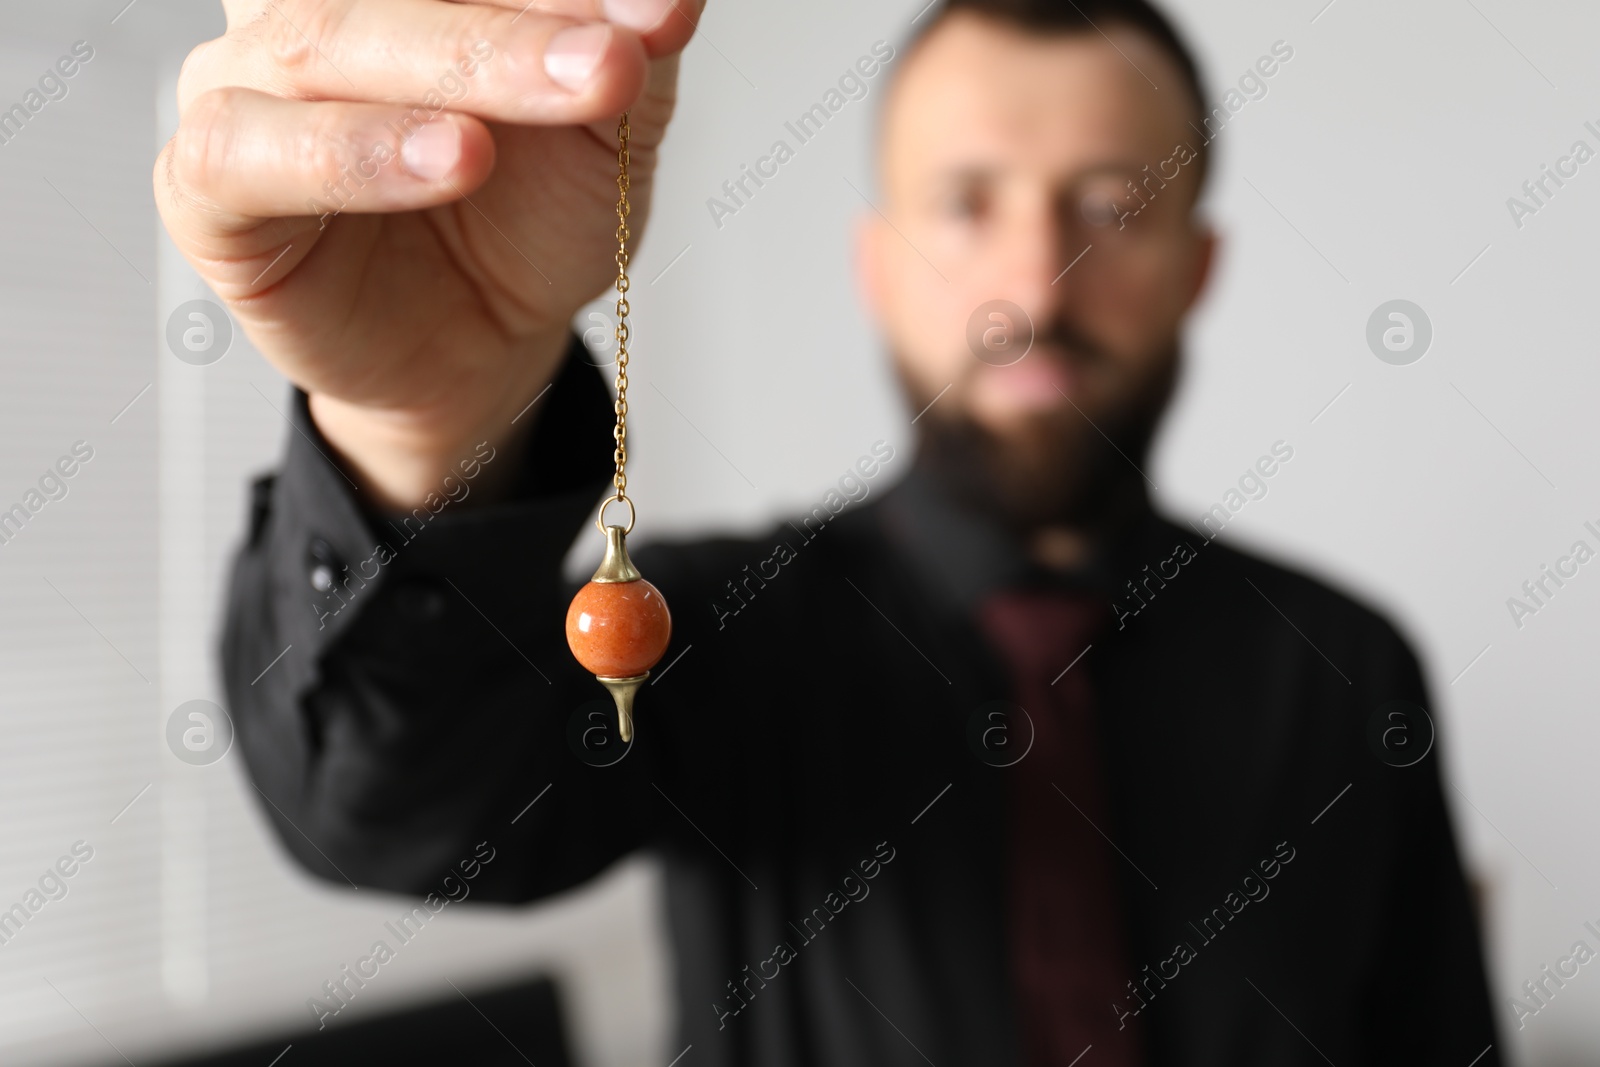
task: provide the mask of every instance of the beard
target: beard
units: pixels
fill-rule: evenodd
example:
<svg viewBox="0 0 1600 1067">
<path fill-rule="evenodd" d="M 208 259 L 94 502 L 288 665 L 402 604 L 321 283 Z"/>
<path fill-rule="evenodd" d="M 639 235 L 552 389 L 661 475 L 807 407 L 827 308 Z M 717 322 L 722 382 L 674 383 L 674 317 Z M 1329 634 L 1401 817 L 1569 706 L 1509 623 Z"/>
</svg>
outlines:
<svg viewBox="0 0 1600 1067">
<path fill-rule="evenodd" d="M 960 404 L 934 405 L 920 419 L 919 462 L 963 508 L 990 516 L 1019 537 L 1053 526 L 1093 529 L 1113 524 L 1125 511 L 1146 501 L 1144 471 L 1154 436 L 1178 381 L 1179 351 L 1175 340 L 1150 362 L 1138 379 L 1126 384 L 1114 409 L 1088 416 L 1075 402 L 1052 412 L 1021 415 L 1001 432 L 977 422 Z M 1073 331 L 1059 327 L 1052 335 L 1039 338 L 1031 357 L 1066 359 L 1087 373 L 1128 374 L 1127 367 Z M 895 360 L 900 379 L 916 409 L 933 402 L 912 381 L 903 360 Z M 951 392 L 959 396 L 962 385 L 987 369 L 976 362 Z"/>
</svg>

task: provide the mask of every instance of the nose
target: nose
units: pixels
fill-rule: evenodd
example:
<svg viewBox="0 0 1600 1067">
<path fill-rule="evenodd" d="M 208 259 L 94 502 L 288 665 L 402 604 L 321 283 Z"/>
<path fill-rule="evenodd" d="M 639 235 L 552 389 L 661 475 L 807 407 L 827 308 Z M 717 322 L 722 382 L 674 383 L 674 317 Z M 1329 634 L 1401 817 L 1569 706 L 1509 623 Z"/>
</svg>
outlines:
<svg viewBox="0 0 1600 1067">
<path fill-rule="evenodd" d="M 1077 288 L 1070 261 L 1083 250 L 1073 247 L 1068 237 L 1073 229 L 1062 216 L 1063 209 L 1054 198 L 1041 194 L 1032 206 L 1017 219 L 1016 228 L 1009 245 L 1005 269 L 1007 295 L 1027 313 L 1035 329 L 1043 330 Z"/>
</svg>

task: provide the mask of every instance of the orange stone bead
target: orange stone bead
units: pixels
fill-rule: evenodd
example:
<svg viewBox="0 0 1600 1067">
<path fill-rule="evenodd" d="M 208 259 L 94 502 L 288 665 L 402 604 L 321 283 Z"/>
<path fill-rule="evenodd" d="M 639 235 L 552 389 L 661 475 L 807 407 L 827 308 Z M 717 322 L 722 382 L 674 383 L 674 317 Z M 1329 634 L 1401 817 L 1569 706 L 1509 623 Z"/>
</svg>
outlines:
<svg viewBox="0 0 1600 1067">
<path fill-rule="evenodd" d="M 662 595 L 650 582 L 641 579 L 627 582 L 589 582 L 575 595 L 567 613 L 566 632 L 569 645 L 579 664 L 600 678 L 628 678 L 644 674 L 663 657 L 671 637 L 671 617 Z"/>
</svg>

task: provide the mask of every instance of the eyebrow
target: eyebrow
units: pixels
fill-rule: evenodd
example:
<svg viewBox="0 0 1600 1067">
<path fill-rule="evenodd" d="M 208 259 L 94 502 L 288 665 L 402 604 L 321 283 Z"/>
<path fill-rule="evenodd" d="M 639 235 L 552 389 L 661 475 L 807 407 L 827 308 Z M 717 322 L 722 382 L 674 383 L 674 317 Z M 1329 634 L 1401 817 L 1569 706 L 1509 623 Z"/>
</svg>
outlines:
<svg viewBox="0 0 1600 1067">
<path fill-rule="evenodd" d="M 975 184 L 995 179 L 1001 172 L 999 168 L 985 166 L 963 165 L 936 174 L 936 181 L 953 184 Z M 1105 175 L 1122 177 L 1139 174 L 1148 164 L 1137 164 L 1130 161 L 1108 161 L 1097 163 L 1078 172 L 1073 176 L 1077 179 Z"/>
</svg>

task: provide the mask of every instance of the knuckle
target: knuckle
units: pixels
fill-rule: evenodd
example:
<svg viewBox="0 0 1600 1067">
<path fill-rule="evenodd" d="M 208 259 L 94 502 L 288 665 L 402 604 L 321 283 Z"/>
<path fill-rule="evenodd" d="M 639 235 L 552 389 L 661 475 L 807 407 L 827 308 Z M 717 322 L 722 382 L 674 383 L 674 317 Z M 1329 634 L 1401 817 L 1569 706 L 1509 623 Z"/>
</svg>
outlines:
<svg viewBox="0 0 1600 1067">
<path fill-rule="evenodd" d="M 505 45 L 508 39 L 516 33 L 518 28 L 513 23 L 517 15 L 504 9 L 474 5 L 463 9 L 449 40 L 449 55 L 453 58 L 474 54 L 482 54 L 479 50 L 487 47 L 490 52 Z"/>
<path fill-rule="evenodd" d="M 361 144 L 359 134 L 337 113 L 343 109 L 318 107 L 314 113 L 315 117 L 301 126 L 296 148 L 300 159 L 305 161 L 310 177 L 318 181 L 338 185 L 347 180 L 352 169 L 356 168 L 361 154 Z"/>
<path fill-rule="evenodd" d="M 208 187 L 216 175 L 225 173 L 234 145 L 233 126 L 246 90 L 229 86 L 211 89 L 196 95 L 190 104 L 169 147 L 170 169 L 174 186 L 195 189 Z"/>
<path fill-rule="evenodd" d="M 208 41 L 198 45 L 189 52 L 181 65 L 176 85 L 180 117 L 186 112 L 189 104 L 203 90 L 205 78 L 204 72 L 208 66 L 208 58 L 214 51 L 215 41 Z"/>
<path fill-rule="evenodd" d="M 288 77 L 306 77 L 327 61 L 326 54 L 332 47 L 342 17 L 336 5 L 325 0 L 277 0 L 262 11 L 250 28 L 259 41 L 269 63 Z"/>
<path fill-rule="evenodd" d="M 493 85 L 497 74 L 494 61 L 505 49 L 508 36 L 516 32 L 516 27 L 508 27 L 508 17 L 511 13 L 501 9 L 473 5 L 462 7 L 447 37 L 436 44 L 441 73 L 434 86 L 443 97 L 454 100 L 473 92 L 475 83 L 486 81 Z"/>
<path fill-rule="evenodd" d="M 154 168 L 153 179 L 158 209 L 169 225 L 176 227 L 185 217 L 195 212 L 212 208 L 212 203 L 191 185 L 187 185 L 177 174 L 177 150 L 179 137 L 176 133 L 168 142 L 157 158 Z M 174 227 L 172 232 L 176 238 L 181 232 Z"/>
</svg>

